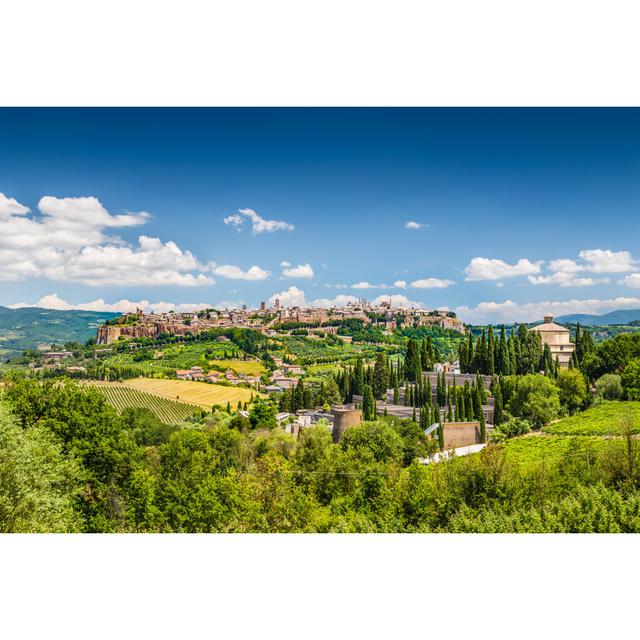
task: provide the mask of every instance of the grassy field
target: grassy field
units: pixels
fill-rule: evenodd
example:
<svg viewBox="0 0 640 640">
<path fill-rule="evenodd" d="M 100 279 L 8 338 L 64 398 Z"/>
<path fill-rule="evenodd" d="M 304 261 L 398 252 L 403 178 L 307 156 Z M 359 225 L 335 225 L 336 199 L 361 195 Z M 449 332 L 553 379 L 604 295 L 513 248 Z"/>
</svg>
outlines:
<svg viewBox="0 0 640 640">
<path fill-rule="evenodd" d="M 200 412 L 202 408 L 193 404 L 172 400 L 130 387 L 122 383 L 112 382 L 103 382 L 90 385 L 98 390 L 105 398 L 119 413 L 128 408 L 146 408 L 152 411 L 163 423 L 172 424 L 182 422 L 189 416 Z"/>
<path fill-rule="evenodd" d="M 634 433 L 640 433 L 640 402 L 607 401 L 597 405 L 585 411 L 563 419 L 544 428 L 543 431 L 548 434 L 555 435 L 593 436 L 602 435 L 619 435 L 623 420 L 630 415 L 633 423 L 633 429 Z"/>
<path fill-rule="evenodd" d="M 239 374 L 255 376 L 259 376 L 263 373 L 265 369 L 261 362 L 252 360 L 227 359 L 229 360 L 210 360 L 209 365 L 218 370 L 225 371 L 230 369 Z"/>
<path fill-rule="evenodd" d="M 586 457 L 588 450 L 592 455 L 593 460 L 596 452 L 606 446 L 611 441 L 600 437 L 582 436 L 548 436 L 544 434 L 540 435 L 517 437 L 506 441 L 505 445 L 506 461 L 524 468 L 545 464 L 554 465 L 566 459 L 576 457 Z"/>
<path fill-rule="evenodd" d="M 234 408 L 238 401 L 248 402 L 252 395 L 257 396 L 257 392 L 244 388 L 181 380 L 146 378 L 134 378 L 121 383 L 128 387 L 173 400 L 178 400 L 199 406 L 210 410 L 214 403 L 225 406 L 229 401 Z"/>
<path fill-rule="evenodd" d="M 116 354 L 105 359 L 103 363 L 107 365 L 134 366 L 143 368 L 148 371 L 157 371 L 181 369 L 186 369 L 192 366 L 197 365 L 208 368 L 208 363 L 211 358 L 219 358 L 227 354 L 233 354 L 239 351 L 235 346 L 227 343 L 207 342 L 205 343 L 170 345 L 164 347 L 152 348 L 142 351 L 133 350 Z M 141 356 L 145 351 L 148 355 L 147 359 L 141 360 Z M 154 357 L 156 352 L 162 352 L 162 356 L 158 358 Z"/>
</svg>

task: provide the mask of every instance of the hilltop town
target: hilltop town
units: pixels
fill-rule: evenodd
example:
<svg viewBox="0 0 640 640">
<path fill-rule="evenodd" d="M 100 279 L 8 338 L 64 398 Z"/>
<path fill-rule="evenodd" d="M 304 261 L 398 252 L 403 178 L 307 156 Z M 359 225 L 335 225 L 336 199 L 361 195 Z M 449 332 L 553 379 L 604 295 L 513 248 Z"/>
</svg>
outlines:
<svg viewBox="0 0 640 640">
<path fill-rule="evenodd" d="M 118 340 L 145 337 L 154 338 L 161 334 L 167 334 L 179 336 L 196 335 L 208 330 L 234 328 L 253 329 L 265 334 L 274 334 L 279 330 L 290 330 L 303 327 L 314 329 L 314 334 L 318 335 L 335 333 L 342 322 L 349 319 L 360 320 L 365 325 L 373 324 L 386 331 L 410 327 L 439 327 L 465 333 L 465 325 L 450 311 L 425 309 L 410 307 L 392 307 L 390 303 L 384 302 L 379 305 L 372 305 L 365 299 L 340 307 L 321 308 L 317 307 L 282 307 L 277 299 L 270 308 L 265 301 L 256 310 L 250 308 L 217 310 L 213 308 L 190 312 L 144 313 L 141 309 L 110 321 L 97 329 L 96 344 L 110 344 Z"/>
</svg>

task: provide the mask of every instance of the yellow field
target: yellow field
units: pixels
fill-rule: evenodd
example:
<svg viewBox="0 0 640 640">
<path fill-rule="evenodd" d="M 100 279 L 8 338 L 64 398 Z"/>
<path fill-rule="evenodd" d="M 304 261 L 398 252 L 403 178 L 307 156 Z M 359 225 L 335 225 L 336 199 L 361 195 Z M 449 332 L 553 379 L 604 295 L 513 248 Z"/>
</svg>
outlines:
<svg viewBox="0 0 640 640">
<path fill-rule="evenodd" d="M 259 361 L 247 361 L 235 359 L 231 359 L 227 360 L 209 360 L 210 365 L 214 365 L 217 367 L 221 367 L 225 372 L 228 368 L 239 374 L 258 376 L 264 371 L 264 366 Z"/>
<path fill-rule="evenodd" d="M 134 378 L 123 382 L 124 385 L 159 396 L 196 405 L 209 409 L 215 404 L 226 406 L 229 401 L 233 407 L 238 401 L 245 402 L 250 400 L 252 393 L 255 397 L 258 393 L 249 389 L 183 380 L 144 378 Z"/>
</svg>

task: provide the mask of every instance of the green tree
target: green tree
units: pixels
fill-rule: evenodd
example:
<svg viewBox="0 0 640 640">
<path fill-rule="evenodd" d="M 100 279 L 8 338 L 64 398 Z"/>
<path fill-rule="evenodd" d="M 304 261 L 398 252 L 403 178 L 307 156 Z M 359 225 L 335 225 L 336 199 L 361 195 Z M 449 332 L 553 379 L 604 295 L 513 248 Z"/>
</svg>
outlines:
<svg viewBox="0 0 640 640">
<path fill-rule="evenodd" d="M 621 382 L 623 391 L 627 397 L 632 400 L 640 400 L 640 358 L 634 358 L 627 363 L 621 377 Z"/>
<path fill-rule="evenodd" d="M 363 418 L 365 421 L 374 420 L 375 418 L 375 401 L 372 389 L 370 385 L 365 385 L 362 404 L 362 408 Z"/>
<path fill-rule="evenodd" d="M 277 426 L 276 413 L 276 409 L 274 404 L 266 400 L 261 400 L 253 403 L 249 416 L 250 423 L 253 429 L 272 429 Z"/>
<path fill-rule="evenodd" d="M 74 510 L 74 494 L 79 487 L 81 474 L 79 466 L 72 457 L 65 457 L 59 444 L 46 428 L 31 426 L 23 430 L 5 406 L 0 405 L 0 533 L 20 533 L 71 532 L 80 530 L 81 520 Z"/>
<path fill-rule="evenodd" d="M 509 403 L 509 411 L 512 415 L 530 420 L 533 426 L 539 428 L 558 416 L 560 408 L 559 391 L 554 382 L 544 375 L 536 374 L 528 374 L 520 378 Z"/>
<path fill-rule="evenodd" d="M 621 382 L 621 376 L 617 374 L 605 374 L 595 381 L 596 398 L 602 400 L 619 400 L 624 397 L 624 393 Z"/>
<path fill-rule="evenodd" d="M 570 415 L 579 409 L 586 403 L 588 396 L 588 388 L 584 377 L 578 369 L 559 370 L 556 381 L 559 391 L 559 397 L 561 405 L 565 407 Z"/>
<path fill-rule="evenodd" d="M 420 345 L 418 340 L 411 338 L 408 343 L 407 350 L 405 357 L 404 366 L 405 378 L 410 381 L 416 382 L 420 376 L 417 376 L 417 372 L 421 372 L 422 368 L 420 349 Z"/>
<path fill-rule="evenodd" d="M 389 383 L 389 373 L 387 359 L 383 352 L 379 352 L 376 357 L 374 368 L 373 391 L 375 398 L 380 399 L 386 399 L 386 394 Z"/>
</svg>

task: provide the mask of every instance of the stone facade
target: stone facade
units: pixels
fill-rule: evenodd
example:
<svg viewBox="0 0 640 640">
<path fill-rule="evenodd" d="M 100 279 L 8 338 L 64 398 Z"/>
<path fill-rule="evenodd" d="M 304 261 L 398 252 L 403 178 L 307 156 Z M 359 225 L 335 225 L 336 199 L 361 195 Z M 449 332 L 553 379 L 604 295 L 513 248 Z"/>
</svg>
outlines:
<svg viewBox="0 0 640 640">
<path fill-rule="evenodd" d="M 572 355 L 575 349 L 575 344 L 570 341 L 570 331 L 565 327 L 557 324 L 553 322 L 553 316 L 550 314 L 545 314 L 543 323 L 534 327 L 529 330 L 539 332 L 543 345 L 548 344 L 553 358 L 558 361 L 561 367 L 567 368 Z"/>
</svg>

